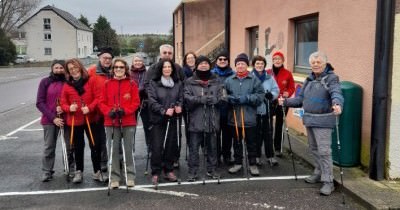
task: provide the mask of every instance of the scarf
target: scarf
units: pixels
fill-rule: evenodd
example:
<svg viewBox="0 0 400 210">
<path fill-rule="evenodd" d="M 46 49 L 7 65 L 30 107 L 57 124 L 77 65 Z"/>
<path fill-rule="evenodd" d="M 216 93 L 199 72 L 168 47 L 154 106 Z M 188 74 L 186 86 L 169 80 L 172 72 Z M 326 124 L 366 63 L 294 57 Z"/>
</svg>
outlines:
<svg viewBox="0 0 400 210">
<path fill-rule="evenodd" d="M 259 78 L 261 82 L 264 82 L 266 78 L 266 72 L 264 69 L 261 73 L 261 74 L 255 69 L 253 69 L 253 74 L 258 77 L 258 80 Z"/>
<path fill-rule="evenodd" d="M 161 82 L 164 87 L 166 87 L 170 88 L 174 87 L 174 82 L 171 77 L 167 77 L 169 78 L 162 76 L 161 77 Z"/>
<path fill-rule="evenodd" d="M 243 78 L 247 77 L 247 76 L 249 73 L 250 72 L 246 70 L 246 71 L 239 73 L 241 72 L 236 72 L 236 74 L 239 79 L 243 79 Z"/>
<path fill-rule="evenodd" d="M 85 93 L 84 86 L 87 81 L 87 79 L 83 79 L 82 77 L 77 80 L 73 80 L 72 78 L 72 80 L 68 82 L 78 93 L 79 96 L 81 96 Z"/>
<path fill-rule="evenodd" d="M 272 66 L 272 70 L 273 68 L 274 75 L 278 75 L 278 74 L 280 70 L 280 69 L 284 68 L 283 64 L 281 67 L 275 67 L 273 64 Z"/>
<path fill-rule="evenodd" d="M 211 71 L 214 73 L 220 76 L 224 76 L 223 77 L 232 75 L 234 73 L 233 71 L 229 66 L 229 65 L 223 68 L 217 66 Z"/>
<path fill-rule="evenodd" d="M 102 73 L 106 75 L 108 77 L 106 78 L 111 78 L 111 67 L 107 67 L 107 68 L 101 66 L 100 62 L 97 64 L 96 73 Z"/>
<path fill-rule="evenodd" d="M 61 81 L 59 82 L 64 82 L 65 80 L 65 74 L 55 74 L 52 72 L 51 72 L 49 77 L 51 82 L 57 82 Z"/>
<path fill-rule="evenodd" d="M 211 76 L 211 71 L 209 70 L 205 71 L 201 71 L 196 69 L 195 72 L 195 73 L 199 78 L 200 79 L 203 81 L 205 81 L 209 80 L 209 79 Z"/>
<path fill-rule="evenodd" d="M 135 68 L 134 65 L 131 65 L 131 70 L 130 68 L 131 72 L 139 72 L 146 71 L 146 67 L 144 65 L 140 68 Z"/>
</svg>

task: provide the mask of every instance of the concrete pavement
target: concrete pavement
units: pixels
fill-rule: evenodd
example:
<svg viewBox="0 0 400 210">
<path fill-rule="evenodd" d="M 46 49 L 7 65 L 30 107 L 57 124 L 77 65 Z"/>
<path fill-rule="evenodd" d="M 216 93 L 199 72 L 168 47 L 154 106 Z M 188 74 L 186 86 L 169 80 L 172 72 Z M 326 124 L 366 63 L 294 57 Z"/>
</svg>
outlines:
<svg viewBox="0 0 400 210">
<path fill-rule="evenodd" d="M 390 181 L 392 180 L 377 181 L 370 179 L 367 174 L 358 167 L 347 168 L 343 167 L 343 177 L 344 185 L 343 189 L 346 193 L 351 195 L 355 199 L 369 209 L 400 209 L 400 181 Z M 304 136 L 297 135 L 294 131 L 290 131 L 290 136 L 293 152 L 297 158 L 302 159 L 311 165 L 314 161 L 308 151 L 307 138 Z M 340 169 L 338 166 L 334 166 L 334 174 L 336 183 L 336 190 L 341 190 L 341 186 L 337 186 L 341 182 L 340 177 Z M 285 138 L 285 146 L 288 150 L 288 143 Z M 290 158 L 287 152 L 285 154 L 286 158 Z"/>
</svg>

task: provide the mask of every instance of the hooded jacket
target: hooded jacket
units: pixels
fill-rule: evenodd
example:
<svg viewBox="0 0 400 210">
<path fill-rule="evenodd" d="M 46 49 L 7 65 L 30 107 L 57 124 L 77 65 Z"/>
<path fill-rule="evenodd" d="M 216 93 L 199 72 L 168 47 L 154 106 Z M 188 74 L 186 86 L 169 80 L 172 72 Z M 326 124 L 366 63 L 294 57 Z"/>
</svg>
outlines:
<svg viewBox="0 0 400 210">
<path fill-rule="evenodd" d="M 303 124 L 308 127 L 334 128 L 336 121 L 336 117 L 332 111 L 332 106 L 336 104 L 343 107 L 344 100 L 341 89 L 338 76 L 334 74 L 332 66 L 329 63 L 324 70 L 318 77 L 312 72 L 306 79 L 303 84 L 303 86 L 298 96 L 294 98 L 289 98 L 284 101 L 284 106 L 295 107 L 303 107 L 304 111 L 303 120 Z"/>
<path fill-rule="evenodd" d="M 271 93 L 273 96 L 273 100 L 277 99 L 277 98 L 279 94 L 279 88 L 274 78 L 269 74 L 265 71 L 264 70 L 265 77 L 264 81 L 260 81 L 264 91 L 264 93 L 271 92 Z M 266 115 L 267 113 L 267 104 L 271 104 L 271 101 L 268 102 L 268 101 L 264 96 L 263 101 L 257 108 L 257 114 L 262 115 Z M 258 71 L 257 73 L 255 69 L 251 72 L 251 73 L 257 78 Z"/>
</svg>

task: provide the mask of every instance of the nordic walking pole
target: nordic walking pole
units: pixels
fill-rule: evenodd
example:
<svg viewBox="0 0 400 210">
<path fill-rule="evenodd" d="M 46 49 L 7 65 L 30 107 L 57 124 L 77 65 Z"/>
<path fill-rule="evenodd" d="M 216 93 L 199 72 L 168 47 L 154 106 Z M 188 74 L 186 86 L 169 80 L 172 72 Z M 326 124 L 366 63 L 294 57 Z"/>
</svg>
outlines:
<svg viewBox="0 0 400 210">
<path fill-rule="evenodd" d="M 206 168 L 207 152 L 206 135 L 206 129 L 207 125 L 206 116 L 206 111 L 207 105 L 205 104 L 203 104 L 203 181 L 203 185 L 205 185 L 206 174 L 207 172 Z M 203 98 L 206 94 L 204 93 L 204 89 L 202 86 L 201 93 L 201 94 Z"/>
<path fill-rule="evenodd" d="M 108 160 L 109 161 L 108 166 L 108 196 L 110 196 L 111 182 L 111 174 L 112 164 L 113 150 L 114 132 L 115 123 L 115 119 L 113 117 L 112 122 L 112 127 L 110 147 L 109 155 Z M 115 113 L 115 94 L 114 97 L 114 107 L 112 109 Z"/>
<path fill-rule="evenodd" d="M 69 176 L 69 166 L 67 153 L 65 140 L 64 137 L 64 130 L 63 126 L 60 126 L 58 136 L 59 139 L 60 137 L 62 148 L 63 161 L 64 167 L 64 171 L 67 176 L 67 180 Z M 56 107 L 59 107 L 60 105 L 60 100 L 58 97 L 56 100 Z M 57 118 L 61 118 L 61 114 L 57 112 Z"/>
<path fill-rule="evenodd" d="M 215 122 L 216 122 L 215 105 L 213 104 L 211 105 L 212 119 L 211 118 L 212 122 L 212 124 L 211 122 L 212 128 L 212 132 L 211 130 L 212 134 L 210 135 L 214 135 L 215 141 L 214 139 L 215 144 L 217 144 L 217 132 L 215 128 L 216 128 Z M 217 183 L 220 184 L 220 176 L 218 176 L 217 179 L 218 180 Z M 213 92 L 210 92 L 211 95 L 213 95 Z M 210 142 L 211 144 L 214 142 Z M 218 145 L 214 145 L 216 146 Z M 216 170 L 215 168 L 214 170 Z"/>
<path fill-rule="evenodd" d="M 243 145 L 245 152 L 246 169 L 246 174 L 248 181 L 249 179 L 249 161 L 248 156 L 247 145 L 245 137 L 245 133 L 244 120 L 244 113 L 242 105 L 240 108 L 241 113 L 241 117 L 242 133 L 242 140 L 244 147 Z"/>
<path fill-rule="evenodd" d="M 179 118 L 179 114 L 176 115 L 177 121 L 177 138 L 178 152 L 180 152 L 180 141 L 181 141 L 180 137 L 180 133 L 179 130 L 180 132 Z M 181 181 L 178 175 L 177 182 L 178 180 L 178 184 L 181 184 Z M 179 159 L 177 160 L 178 162 L 179 164 Z M 178 173 L 176 174 L 180 175 L 180 173 Z"/>
<path fill-rule="evenodd" d="M 285 128 L 286 134 L 288 141 L 290 153 L 292 161 L 293 170 L 294 170 L 295 179 L 297 182 L 297 175 L 295 166 L 293 153 L 292 149 L 291 144 L 289 133 L 287 125 L 286 120 L 285 108 L 283 104 L 282 106 L 283 116 L 283 124 Z"/>
<path fill-rule="evenodd" d="M 123 132 L 122 121 L 122 117 L 118 112 L 119 121 L 120 137 L 120 141 L 121 141 L 119 145 L 122 147 L 123 159 L 124 170 L 125 176 L 126 192 L 128 193 L 129 191 L 127 181 L 128 183 L 127 172 L 126 157 L 124 141 Z M 121 110 L 120 105 L 119 103 L 118 106 L 118 110 Z"/>
<path fill-rule="evenodd" d="M 70 145 L 72 148 L 73 142 L 74 129 L 75 117 L 75 112 L 73 112 L 72 115 L 71 126 L 70 141 Z M 74 104 L 76 104 L 75 100 L 73 103 Z"/>
<path fill-rule="evenodd" d="M 90 137 L 91 142 L 94 147 L 95 145 L 95 144 L 93 136 L 91 129 L 91 127 L 88 119 L 88 115 L 86 113 L 85 115 L 85 120 L 89 131 Z M 84 99 L 81 99 L 81 103 L 82 107 L 85 107 L 86 105 L 83 100 Z"/>
<path fill-rule="evenodd" d="M 342 204 L 345 205 L 345 199 L 343 189 L 344 185 L 343 178 L 343 167 L 342 169 L 340 154 L 341 156 L 341 147 L 339 135 L 339 115 L 337 115 L 336 118 L 336 123 L 337 145 L 338 161 L 340 170 L 341 186 L 341 190 L 342 200 Z"/>
</svg>

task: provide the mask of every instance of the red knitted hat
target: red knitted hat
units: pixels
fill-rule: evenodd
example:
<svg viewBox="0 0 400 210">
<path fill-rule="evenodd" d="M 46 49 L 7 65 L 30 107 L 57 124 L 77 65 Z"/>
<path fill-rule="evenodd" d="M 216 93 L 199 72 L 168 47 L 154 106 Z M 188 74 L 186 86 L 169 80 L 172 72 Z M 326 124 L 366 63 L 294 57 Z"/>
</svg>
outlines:
<svg viewBox="0 0 400 210">
<path fill-rule="evenodd" d="M 282 52 L 278 51 L 274 53 L 272 57 L 275 57 L 276 55 L 280 56 L 284 61 L 284 56 Z"/>
</svg>

